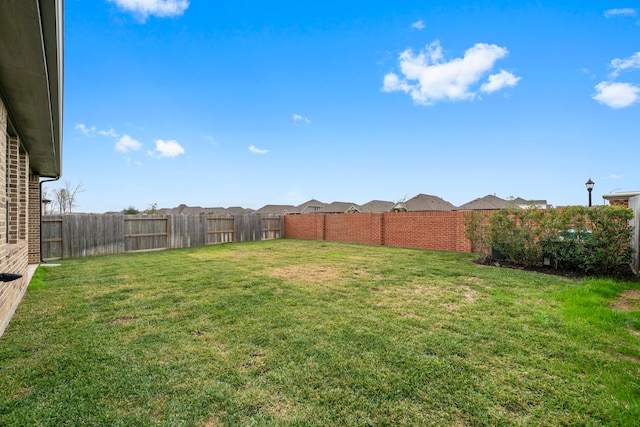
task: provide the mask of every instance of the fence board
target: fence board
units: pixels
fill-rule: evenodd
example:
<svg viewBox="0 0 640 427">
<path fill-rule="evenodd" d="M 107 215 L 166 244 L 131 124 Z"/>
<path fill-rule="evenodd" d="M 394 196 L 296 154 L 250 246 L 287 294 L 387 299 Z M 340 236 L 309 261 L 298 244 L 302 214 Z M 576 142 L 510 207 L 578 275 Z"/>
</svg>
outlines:
<svg viewBox="0 0 640 427">
<path fill-rule="evenodd" d="M 250 215 L 236 215 L 234 223 L 235 239 L 240 242 L 249 241 L 256 241 L 261 240 L 262 222 L 260 216 L 248 214 Z"/>
<path fill-rule="evenodd" d="M 281 237 L 281 217 L 270 217 L 268 222 L 263 221 L 259 215 L 245 215 L 218 217 L 207 217 L 203 214 L 199 215 L 156 215 L 69 214 L 65 215 L 48 215 L 42 218 L 42 259 L 77 258 L 100 255 L 174 248 L 184 248 L 231 242 L 277 238 Z"/>
<path fill-rule="evenodd" d="M 62 258 L 78 258 L 109 254 L 121 253 L 124 249 L 124 242 L 123 238 L 124 232 L 124 215 L 66 215 L 62 216 Z"/>
<path fill-rule="evenodd" d="M 203 215 L 170 215 L 170 239 L 171 237 L 170 246 L 172 248 L 182 248 L 204 246 L 205 244 L 205 237 L 206 217 Z"/>
<path fill-rule="evenodd" d="M 282 233 L 282 228 L 281 226 L 282 222 L 280 217 L 262 217 L 261 232 L 261 239 L 264 240 L 277 239 L 281 237 Z"/>
<path fill-rule="evenodd" d="M 132 215 L 124 218 L 125 230 L 124 238 L 125 242 L 125 252 L 165 249 L 169 247 L 169 219 L 165 216 L 148 216 Z"/>
<path fill-rule="evenodd" d="M 234 225 L 236 216 L 228 216 L 226 217 L 211 217 L 207 218 L 206 238 L 206 242 L 208 245 L 212 244 L 227 243 L 236 241 L 235 236 L 235 230 Z"/>
<path fill-rule="evenodd" d="M 62 245 L 63 240 L 62 233 L 62 217 L 59 215 L 43 217 L 41 231 L 41 237 L 42 241 L 41 250 L 42 259 L 59 259 L 63 258 Z"/>
</svg>

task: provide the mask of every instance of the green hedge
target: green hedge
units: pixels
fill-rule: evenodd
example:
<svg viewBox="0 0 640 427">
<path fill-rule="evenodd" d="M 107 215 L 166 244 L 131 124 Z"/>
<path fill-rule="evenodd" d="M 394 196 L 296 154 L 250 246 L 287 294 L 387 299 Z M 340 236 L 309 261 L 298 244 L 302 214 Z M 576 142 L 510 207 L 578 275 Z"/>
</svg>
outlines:
<svg viewBox="0 0 640 427">
<path fill-rule="evenodd" d="M 620 266 L 630 264 L 632 257 L 631 239 L 632 233 L 630 222 L 634 215 L 631 209 L 615 206 L 600 206 L 588 208 L 577 206 L 550 209 L 507 209 L 491 212 L 470 212 L 465 219 L 466 236 L 471 242 L 474 251 L 489 257 L 492 250 L 500 253 L 509 261 L 527 266 L 547 264 L 554 268 L 603 273 L 612 272 Z"/>
</svg>

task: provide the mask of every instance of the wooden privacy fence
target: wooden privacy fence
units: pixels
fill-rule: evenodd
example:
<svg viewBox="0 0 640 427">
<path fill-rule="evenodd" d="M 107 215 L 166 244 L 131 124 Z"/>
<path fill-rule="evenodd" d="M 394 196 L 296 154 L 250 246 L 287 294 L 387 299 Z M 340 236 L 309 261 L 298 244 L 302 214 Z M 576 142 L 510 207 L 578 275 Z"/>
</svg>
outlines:
<svg viewBox="0 0 640 427">
<path fill-rule="evenodd" d="M 240 242 L 276 239 L 282 237 L 281 216 L 240 215 L 211 217 L 204 215 L 154 215 L 68 214 L 66 215 L 50 215 L 42 217 L 42 242 L 41 251 L 43 260 L 86 257 L 122 253 L 202 246 L 230 242 Z"/>
</svg>

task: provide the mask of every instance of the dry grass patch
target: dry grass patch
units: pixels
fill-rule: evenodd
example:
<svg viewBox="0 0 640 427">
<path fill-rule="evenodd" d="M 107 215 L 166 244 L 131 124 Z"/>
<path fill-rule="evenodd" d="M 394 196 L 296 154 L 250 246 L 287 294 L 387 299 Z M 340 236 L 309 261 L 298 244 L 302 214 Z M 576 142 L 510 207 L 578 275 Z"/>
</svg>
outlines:
<svg viewBox="0 0 640 427">
<path fill-rule="evenodd" d="M 448 302 L 442 305 L 449 311 L 456 311 L 461 307 L 468 304 L 472 304 L 476 302 L 475 293 L 472 288 L 466 285 L 459 286 L 458 299 L 455 303 Z"/>
<path fill-rule="evenodd" d="M 139 319 L 139 317 L 126 316 L 114 320 L 109 323 L 111 324 L 118 325 L 129 324 Z"/>
<path fill-rule="evenodd" d="M 640 358 L 624 354 L 619 354 L 620 359 L 626 360 L 632 362 L 636 364 L 640 364 Z"/>
<path fill-rule="evenodd" d="M 314 284 L 320 284 L 338 280 L 342 278 L 343 276 L 342 272 L 331 267 L 311 264 L 302 264 L 276 268 L 271 268 L 266 271 L 266 275 L 283 280 L 299 283 Z"/>
<path fill-rule="evenodd" d="M 217 415 L 213 415 L 205 421 L 204 426 L 207 427 L 217 427 L 224 426 L 224 424 L 218 419 Z"/>
<path fill-rule="evenodd" d="M 630 289 L 625 292 L 612 303 L 611 307 L 617 310 L 627 312 L 638 310 L 640 307 L 640 290 L 636 289 Z"/>
</svg>

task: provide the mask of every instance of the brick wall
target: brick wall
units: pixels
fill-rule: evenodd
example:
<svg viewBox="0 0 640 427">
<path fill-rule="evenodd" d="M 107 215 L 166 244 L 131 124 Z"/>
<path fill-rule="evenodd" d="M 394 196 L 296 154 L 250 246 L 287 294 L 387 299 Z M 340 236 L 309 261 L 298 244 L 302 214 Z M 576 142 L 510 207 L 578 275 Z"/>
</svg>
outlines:
<svg viewBox="0 0 640 427">
<path fill-rule="evenodd" d="M 629 207 L 629 200 L 627 199 L 613 199 L 608 201 L 611 206 L 621 206 L 627 208 Z"/>
<path fill-rule="evenodd" d="M 0 335 L 2 334 L 26 290 L 28 273 L 28 235 L 27 228 L 29 190 L 27 185 L 29 164 L 27 153 L 21 153 L 19 138 L 7 135 L 7 128 L 8 119 L 6 108 L 0 98 L 0 273 L 8 273 L 21 274 L 23 278 L 10 282 L 0 282 Z"/>
<path fill-rule="evenodd" d="M 464 236 L 464 225 L 465 211 L 425 212 L 372 213 L 284 215 L 284 237 L 305 239 L 338 241 L 389 246 L 432 249 L 462 252 L 471 252 L 470 242 Z"/>
</svg>

